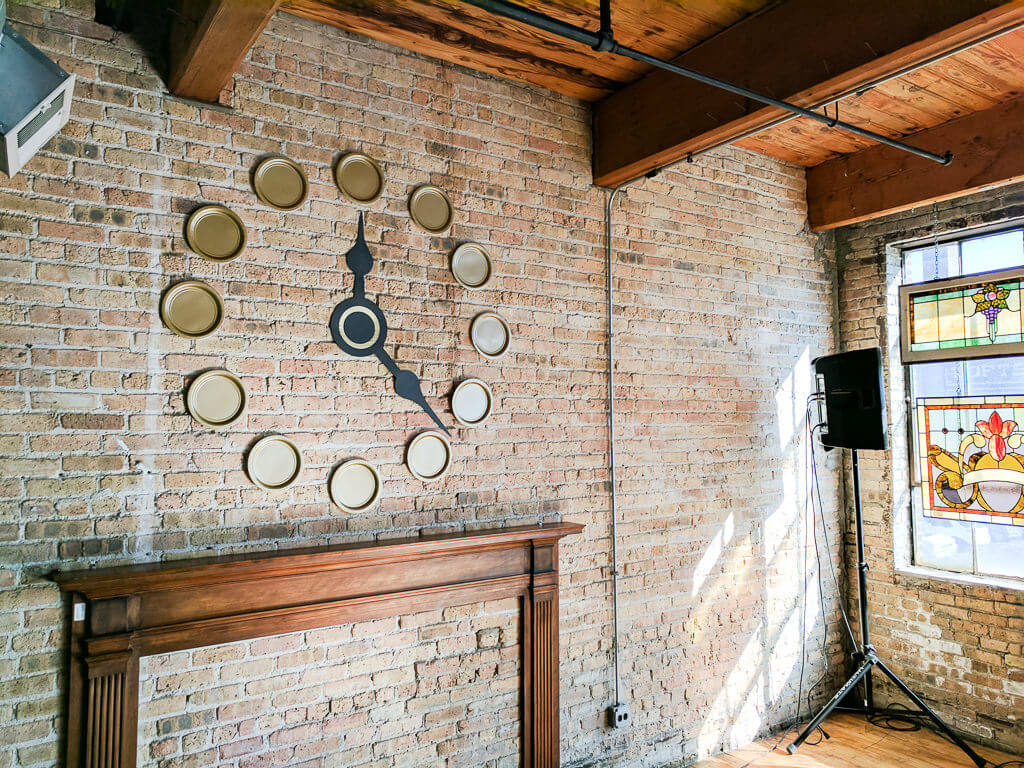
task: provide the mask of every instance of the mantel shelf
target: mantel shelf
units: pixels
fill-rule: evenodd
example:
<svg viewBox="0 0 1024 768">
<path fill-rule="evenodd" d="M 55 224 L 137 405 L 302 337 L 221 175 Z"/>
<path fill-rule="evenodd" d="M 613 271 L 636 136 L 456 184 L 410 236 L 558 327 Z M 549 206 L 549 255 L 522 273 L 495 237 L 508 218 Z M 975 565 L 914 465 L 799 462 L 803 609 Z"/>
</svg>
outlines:
<svg viewBox="0 0 1024 768">
<path fill-rule="evenodd" d="M 568 522 L 429 535 L 420 537 L 162 562 L 53 574 L 53 578 L 74 600 L 68 704 L 67 765 L 91 768 L 135 768 L 138 707 L 138 662 L 142 656 L 508 597 L 520 598 L 522 637 L 522 764 L 531 768 L 554 768 L 559 764 L 558 719 L 558 544 L 561 538 L 581 532 L 584 526 Z"/>
<path fill-rule="evenodd" d="M 484 529 L 459 533 L 428 534 L 421 537 L 348 543 L 317 547 L 298 548 L 156 562 L 107 568 L 56 572 L 51 576 L 65 592 L 76 592 L 91 600 L 138 594 L 181 586 L 190 586 L 268 578 L 290 574 L 319 572 L 408 559 L 426 559 L 442 555 L 519 545 L 523 542 L 553 542 L 564 536 L 579 533 L 583 528 L 582 524 L 567 522 L 540 525 Z"/>
</svg>

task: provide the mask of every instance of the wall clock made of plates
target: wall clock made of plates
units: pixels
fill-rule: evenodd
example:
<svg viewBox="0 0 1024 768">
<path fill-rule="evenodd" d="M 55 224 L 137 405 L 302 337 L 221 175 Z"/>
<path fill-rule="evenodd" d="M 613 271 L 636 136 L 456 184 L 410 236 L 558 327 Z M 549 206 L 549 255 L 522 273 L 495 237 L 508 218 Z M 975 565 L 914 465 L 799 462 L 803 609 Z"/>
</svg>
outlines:
<svg viewBox="0 0 1024 768">
<path fill-rule="evenodd" d="M 375 356 L 391 375 L 395 394 L 417 405 L 438 428 L 416 433 L 405 447 L 405 464 L 412 475 L 423 481 L 440 480 L 453 460 L 449 429 L 424 395 L 419 377 L 393 360 L 387 348 L 388 320 L 366 287 L 375 263 L 364 233 L 363 212 L 359 213 L 356 240 L 344 258 L 352 277 L 351 293 L 335 306 L 326 330 L 342 352 L 353 357 Z M 224 319 L 225 304 L 215 288 L 199 280 L 184 280 L 170 285 L 161 298 L 160 313 L 165 326 L 180 336 L 195 340 L 214 333 Z M 205 370 L 190 383 L 185 394 L 186 409 L 197 423 L 212 429 L 227 429 L 246 413 L 247 395 L 242 379 L 227 369 Z M 189 216 L 184 231 L 189 248 L 207 260 L 226 263 L 241 256 L 246 247 L 246 228 L 239 216 L 224 205 L 202 205 Z M 285 489 L 298 480 L 303 464 L 302 452 L 287 435 L 268 434 L 252 445 L 245 462 L 247 475 L 257 485 L 270 491 Z M 292 210 L 306 203 L 310 187 L 303 168 L 289 158 L 275 156 L 262 159 L 253 173 L 253 189 L 262 203 L 280 210 Z M 350 457 L 333 468 L 327 483 L 330 499 L 342 510 L 353 512 L 370 509 L 380 497 L 382 482 L 378 468 L 361 457 Z M 357 205 L 370 204 L 381 196 L 386 178 L 380 166 L 366 154 L 352 153 L 343 156 L 334 169 L 335 180 L 343 195 Z M 447 194 L 437 186 L 417 186 L 409 197 L 409 215 L 419 228 L 433 235 L 449 231 L 456 212 Z M 494 399 L 490 386 L 482 380 L 471 378 L 459 382 L 450 396 L 451 413 L 461 426 L 480 426 L 491 413 Z M 478 243 L 462 243 L 451 254 L 450 267 L 453 278 L 466 289 L 483 288 L 492 278 L 493 262 L 486 247 Z M 488 359 L 502 356 L 511 344 L 511 329 L 496 312 L 482 312 L 472 319 L 469 333 L 472 346 Z"/>
</svg>

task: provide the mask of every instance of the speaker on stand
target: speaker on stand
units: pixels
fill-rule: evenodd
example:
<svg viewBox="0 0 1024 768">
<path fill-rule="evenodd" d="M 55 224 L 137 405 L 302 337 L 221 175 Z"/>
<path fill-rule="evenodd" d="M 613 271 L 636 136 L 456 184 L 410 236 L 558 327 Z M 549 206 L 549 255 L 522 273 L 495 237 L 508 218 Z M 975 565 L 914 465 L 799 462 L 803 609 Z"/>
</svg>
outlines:
<svg viewBox="0 0 1024 768">
<path fill-rule="evenodd" d="M 888 442 L 880 348 L 876 347 L 820 357 L 813 361 L 821 428 L 821 442 L 827 449 L 846 448 L 851 450 L 858 578 L 858 606 L 861 640 L 853 655 L 856 671 L 786 749 L 793 755 L 804 742 L 858 685 L 862 685 L 858 706 L 843 710 L 859 712 L 869 717 L 885 711 L 875 708 L 871 672 L 877 667 L 936 727 L 955 744 L 980 768 L 989 764 L 961 738 L 903 681 L 881 661 L 871 643 L 867 587 L 868 566 L 865 555 L 858 451 L 863 450 L 888 450 Z"/>
</svg>

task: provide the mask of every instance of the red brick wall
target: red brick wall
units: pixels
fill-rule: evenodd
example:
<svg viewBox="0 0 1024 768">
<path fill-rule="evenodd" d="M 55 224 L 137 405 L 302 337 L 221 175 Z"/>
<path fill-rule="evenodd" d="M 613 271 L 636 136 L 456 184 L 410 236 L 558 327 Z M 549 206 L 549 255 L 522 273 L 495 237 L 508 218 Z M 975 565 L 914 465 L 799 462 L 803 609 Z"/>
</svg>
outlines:
<svg viewBox="0 0 1024 768">
<path fill-rule="evenodd" d="M 667 765 L 741 743 L 794 717 L 800 670 L 800 570 L 816 566 L 801 519 L 808 482 L 802 414 L 810 357 L 832 349 L 833 261 L 806 229 L 802 170 L 749 153 L 727 149 L 628 189 L 619 199 L 616 244 L 624 687 L 633 709 L 633 728 L 610 733 L 603 723 L 611 689 L 603 192 L 590 184 L 589 110 L 571 99 L 463 70 L 281 14 L 259 41 L 235 80 L 232 111 L 203 109 L 170 97 L 133 40 L 93 23 L 89 1 L 12 6 L 18 27 L 79 77 L 72 122 L 19 177 L 0 181 L 0 242 L 5 346 L 0 364 L 0 453 L 3 457 L 0 594 L 0 768 L 54 764 L 59 741 L 65 618 L 57 590 L 41 576 L 51 569 L 104 564 L 565 518 L 588 526 L 563 549 L 562 726 L 564 764 Z M 509 765 L 518 734 L 508 680 L 517 649 L 503 603 L 148 659 L 145 663 L 142 754 L 149 765 L 337 764 L 334 749 L 353 747 L 345 765 L 380 765 L 377 742 L 412 764 Z M 418 370 L 438 408 L 456 378 L 478 376 L 493 383 L 498 406 L 486 429 L 456 430 L 454 467 L 442 484 L 422 485 L 402 465 L 403 445 L 429 422 L 394 394 L 378 362 L 346 358 L 330 342 L 325 325 L 349 278 L 341 259 L 353 240 L 357 212 L 333 187 L 332 161 L 356 148 L 381 160 L 389 178 L 383 199 L 368 207 L 367 235 L 378 262 L 368 282 L 395 326 L 389 342 L 397 360 Z M 228 317 L 218 334 L 191 344 L 163 329 L 156 310 L 161 290 L 186 274 L 210 281 L 225 297 Z M 248 420 L 222 433 L 198 428 L 184 410 L 182 391 L 195 371 L 223 365 L 243 376 L 251 396 Z M 250 246 L 238 261 L 216 266 L 188 252 L 181 236 L 186 214 L 201 201 L 228 202 L 249 226 Z M 293 436 L 305 451 L 306 467 L 292 490 L 269 494 L 246 481 L 242 455 L 255 439 L 272 430 Z M 248 187 L 253 163 L 273 151 L 302 161 L 312 181 L 311 200 L 292 214 L 261 207 Z M 355 454 L 378 462 L 386 485 L 379 509 L 348 516 L 329 506 L 326 481 L 330 467 Z M 413 230 L 404 207 L 411 186 L 429 181 L 447 188 L 459 211 L 450 237 L 430 238 Z M 465 239 L 489 243 L 498 268 L 493 288 L 470 295 L 446 274 L 449 251 Z M 467 342 L 468 320 L 485 307 L 499 307 L 514 328 L 514 348 L 497 363 L 480 359 Z M 807 603 L 808 685 L 820 677 L 823 622 L 813 588 Z M 835 590 L 826 584 L 827 625 L 835 628 Z M 836 504 L 826 504 L 836 546 Z M 826 471 L 826 499 L 837 492 Z"/>
<path fill-rule="evenodd" d="M 905 385 L 899 350 L 897 291 L 901 267 L 898 243 L 1024 217 L 1024 186 L 1015 185 L 837 230 L 835 236 L 840 268 L 840 335 L 845 349 L 882 345 L 889 404 L 891 451 L 885 454 L 870 452 L 862 454 L 861 468 L 874 642 L 884 660 L 955 727 L 1018 754 L 1024 753 L 1024 731 L 1020 716 L 1024 703 L 1024 589 L 1000 588 L 942 574 L 927 574 L 910 567 L 908 466 Z M 853 531 L 846 531 L 848 560 L 853 558 Z M 905 700 L 889 689 L 881 700 Z M 849 579 L 857 577 L 850 561 Z"/>
</svg>

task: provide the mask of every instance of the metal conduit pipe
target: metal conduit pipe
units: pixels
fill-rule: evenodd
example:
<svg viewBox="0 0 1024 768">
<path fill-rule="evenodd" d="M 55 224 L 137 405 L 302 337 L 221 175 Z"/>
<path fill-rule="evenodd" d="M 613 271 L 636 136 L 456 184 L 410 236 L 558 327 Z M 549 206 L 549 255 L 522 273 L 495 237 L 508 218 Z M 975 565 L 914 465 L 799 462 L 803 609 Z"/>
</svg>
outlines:
<svg viewBox="0 0 1024 768">
<path fill-rule="evenodd" d="M 465 0 L 470 4 L 516 21 L 591 47 L 596 50 L 611 52 L 735 94 L 833 127 L 838 128 L 943 165 L 949 165 L 953 159 L 952 153 L 948 151 L 940 155 L 860 127 L 793 104 L 661 59 L 615 42 L 605 30 L 606 26 L 602 24 L 602 33 L 595 33 L 585 29 L 503 0 Z"/>
<path fill-rule="evenodd" d="M 688 160 L 680 160 L 637 179 L 625 182 L 609 191 L 605 206 L 605 239 L 608 343 L 607 350 L 608 372 L 608 441 L 610 488 L 611 583 L 612 587 L 614 694 L 616 706 L 622 704 L 621 687 L 619 597 L 619 580 L 617 521 L 617 466 L 615 448 L 615 404 L 614 375 L 615 357 L 614 334 L 614 263 L 612 242 L 614 218 L 614 206 L 617 196 L 628 186 L 644 178 L 651 178 Z"/>
<path fill-rule="evenodd" d="M 622 703 L 621 697 L 619 600 L 617 538 L 617 481 L 615 449 L 614 370 L 615 357 L 614 353 L 613 260 L 612 246 L 613 208 L 616 197 L 628 182 L 613 189 L 607 196 L 605 210 L 605 241 L 607 277 L 608 391 L 608 449 L 609 453 L 611 536 L 611 569 L 613 620 L 613 657 L 615 706 Z"/>
</svg>

